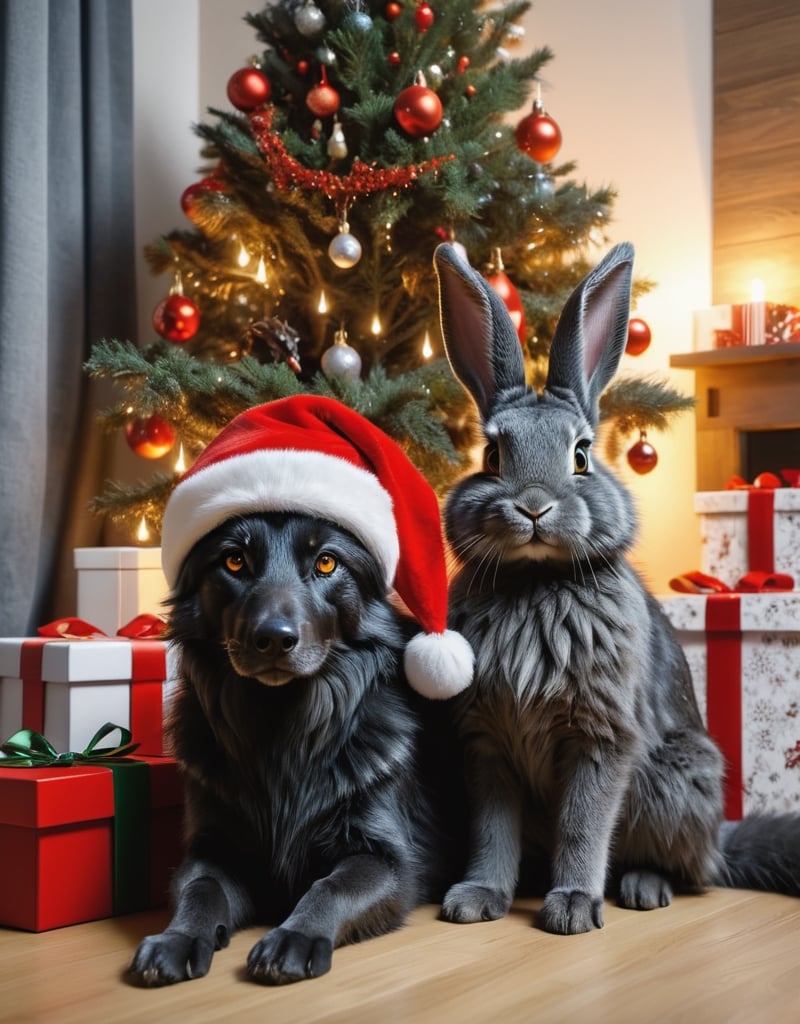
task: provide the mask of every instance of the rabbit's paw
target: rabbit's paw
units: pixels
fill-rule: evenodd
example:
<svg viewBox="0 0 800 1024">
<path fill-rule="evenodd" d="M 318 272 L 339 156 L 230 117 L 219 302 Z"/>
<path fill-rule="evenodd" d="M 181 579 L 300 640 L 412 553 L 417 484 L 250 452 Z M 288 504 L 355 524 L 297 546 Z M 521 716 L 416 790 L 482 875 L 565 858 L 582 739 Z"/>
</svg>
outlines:
<svg viewBox="0 0 800 1024">
<path fill-rule="evenodd" d="M 546 896 L 538 915 L 538 922 L 545 931 L 558 934 L 576 934 L 603 927 L 603 897 L 593 896 L 580 890 L 553 889 Z"/>
<path fill-rule="evenodd" d="M 442 918 L 453 923 L 472 923 L 499 919 L 506 915 L 511 903 L 511 897 L 499 890 L 469 882 L 462 882 L 451 887 L 447 893 L 442 905 Z"/>
<path fill-rule="evenodd" d="M 325 937 L 313 937 L 282 927 L 278 927 L 269 932 L 252 948 L 247 961 L 247 973 L 250 978 L 263 984 L 276 985 L 290 983 L 321 976 L 331 969 L 333 947 L 332 942 Z"/>
<path fill-rule="evenodd" d="M 214 951 L 213 943 L 202 938 L 173 931 L 168 931 L 161 934 L 146 937 L 141 943 L 127 972 L 128 980 L 133 984 L 145 987 L 158 987 L 206 975 L 210 967 Z"/>
<path fill-rule="evenodd" d="M 655 872 L 645 870 L 629 871 L 623 876 L 620 884 L 619 905 L 628 909 L 648 910 L 671 905 L 673 892 L 670 883 L 662 876 Z"/>
</svg>

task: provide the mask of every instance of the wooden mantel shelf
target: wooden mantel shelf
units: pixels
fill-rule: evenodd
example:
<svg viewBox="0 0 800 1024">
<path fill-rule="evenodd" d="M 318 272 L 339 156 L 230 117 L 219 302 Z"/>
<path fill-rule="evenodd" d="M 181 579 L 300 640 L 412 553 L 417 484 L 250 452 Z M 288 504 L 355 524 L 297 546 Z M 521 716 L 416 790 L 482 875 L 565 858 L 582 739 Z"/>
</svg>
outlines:
<svg viewBox="0 0 800 1024">
<path fill-rule="evenodd" d="M 800 343 L 781 343 L 762 346 L 732 346 L 724 348 L 680 354 L 670 355 L 670 366 L 676 368 L 725 367 L 756 363 L 770 362 L 782 359 L 793 359 L 800 358 Z"/>
</svg>

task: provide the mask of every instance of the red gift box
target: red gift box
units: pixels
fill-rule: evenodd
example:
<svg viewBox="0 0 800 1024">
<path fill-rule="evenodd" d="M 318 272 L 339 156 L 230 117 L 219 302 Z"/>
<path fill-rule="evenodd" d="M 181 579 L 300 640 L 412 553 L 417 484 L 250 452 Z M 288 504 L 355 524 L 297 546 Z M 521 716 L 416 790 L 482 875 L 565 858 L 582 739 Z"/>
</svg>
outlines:
<svg viewBox="0 0 800 1024">
<path fill-rule="evenodd" d="M 0 768 L 0 848 L 3 852 L 3 870 L 0 874 L 0 924 L 36 932 L 165 904 L 170 876 L 181 860 L 182 787 L 174 758 L 135 758 L 101 766 L 87 764 L 41 768 Z"/>
</svg>

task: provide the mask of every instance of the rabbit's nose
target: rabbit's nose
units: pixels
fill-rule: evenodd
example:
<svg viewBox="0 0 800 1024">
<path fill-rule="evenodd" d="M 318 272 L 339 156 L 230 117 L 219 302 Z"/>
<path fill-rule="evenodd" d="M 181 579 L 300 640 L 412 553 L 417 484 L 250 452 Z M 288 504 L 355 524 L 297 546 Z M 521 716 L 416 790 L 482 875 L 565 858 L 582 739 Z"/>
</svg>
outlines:
<svg viewBox="0 0 800 1024">
<path fill-rule="evenodd" d="M 542 507 L 532 508 L 527 504 L 516 503 L 514 506 L 517 512 L 529 519 L 535 524 L 552 509 L 552 504 Z"/>
</svg>

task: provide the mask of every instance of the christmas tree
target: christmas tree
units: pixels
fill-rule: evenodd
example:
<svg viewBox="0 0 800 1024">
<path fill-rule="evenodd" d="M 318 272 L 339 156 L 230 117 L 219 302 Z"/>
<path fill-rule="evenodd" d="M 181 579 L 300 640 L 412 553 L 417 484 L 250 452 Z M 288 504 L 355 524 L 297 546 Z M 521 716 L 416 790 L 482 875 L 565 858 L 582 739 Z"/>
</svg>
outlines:
<svg viewBox="0 0 800 1024">
<path fill-rule="evenodd" d="M 533 384 L 544 379 L 550 338 L 565 299 L 597 258 L 614 201 L 613 189 L 592 190 L 574 180 L 575 165 L 554 163 L 560 147 L 560 128 L 544 109 L 539 76 L 553 55 L 545 46 L 517 55 L 527 0 L 507 3 L 358 0 L 279 0 L 246 17 L 263 49 L 229 77 L 226 109 L 212 109 L 198 131 L 206 173 L 187 187 L 180 200 L 190 226 L 173 230 L 147 248 L 148 263 L 169 281 L 152 321 L 158 339 L 140 349 L 127 341 L 107 340 L 95 345 L 87 371 L 116 380 L 124 394 L 102 417 L 108 428 L 124 428 L 131 448 L 147 457 L 160 457 L 179 442 L 188 459 L 196 455 L 231 417 L 255 404 L 303 391 L 333 395 L 359 411 L 400 442 L 436 488 L 443 489 L 462 468 L 472 437 L 470 404 L 442 358 L 431 253 L 441 240 L 454 240 L 501 294 L 518 329 Z M 602 403 L 613 446 L 627 433 L 665 426 L 668 417 L 691 403 L 660 381 L 633 379 L 612 384 Z M 128 525 L 143 519 L 155 529 L 181 466 L 140 485 L 110 485 L 93 507 Z M 631 345 L 640 344 L 647 327 L 641 323 Z"/>
</svg>

